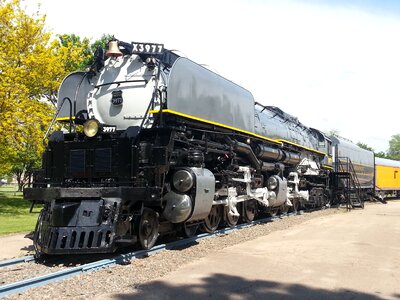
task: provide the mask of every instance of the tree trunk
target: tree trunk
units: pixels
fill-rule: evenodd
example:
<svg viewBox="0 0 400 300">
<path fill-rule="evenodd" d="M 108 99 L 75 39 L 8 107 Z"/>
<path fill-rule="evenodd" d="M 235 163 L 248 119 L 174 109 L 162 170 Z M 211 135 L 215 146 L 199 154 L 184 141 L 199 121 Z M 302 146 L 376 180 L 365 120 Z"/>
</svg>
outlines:
<svg viewBox="0 0 400 300">
<path fill-rule="evenodd" d="M 18 187 L 18 192 L 22 192 L 23 186 L 23 180 L 22 178 L 23 172 L 17 172 L 15 173 L 16 175 Z"/>
</svg>

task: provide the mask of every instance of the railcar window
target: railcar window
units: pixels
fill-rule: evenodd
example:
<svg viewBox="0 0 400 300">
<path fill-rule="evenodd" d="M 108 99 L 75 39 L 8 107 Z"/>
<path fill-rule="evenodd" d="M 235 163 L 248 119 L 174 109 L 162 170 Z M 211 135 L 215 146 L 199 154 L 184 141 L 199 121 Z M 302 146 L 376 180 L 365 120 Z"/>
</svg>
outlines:
<svg viewBox="0 0 400 300">
<path fill-rule="evenodd" d="M 398 170 L 394 171 L 394 179 L 398 178 L 397 177 L 397 175 L 398 171 L 396 171 Z"/>
</svg>

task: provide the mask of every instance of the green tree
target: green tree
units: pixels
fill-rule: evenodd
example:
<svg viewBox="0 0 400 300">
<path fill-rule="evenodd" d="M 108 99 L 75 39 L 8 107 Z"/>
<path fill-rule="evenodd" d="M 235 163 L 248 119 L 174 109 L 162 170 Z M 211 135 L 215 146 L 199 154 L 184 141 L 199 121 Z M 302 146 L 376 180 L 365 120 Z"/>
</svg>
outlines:
<svg viewBox="0 0 400 300">
<path fill-rule="evenodd" d="M 384 158 L 388 158 L 387 154 L 385 152 L 381 151 L 379 152 L 375 152 L 375 156 L 377 157 Z"/>
<path fill-rule="evenodd" d="M 58 35 L 58 44 L 55 45 L 56 47 L 55 51 L 57 56 L 63 55 L 62 60 L 64 64 L 65 69 L 69 71 L 83 71 L 87 65 L 87 63 L 91 58 L 90 42 L 88 38 L 84 38 L 82 39 L 78 36 L 74 34 L 65 34 L 61 35 Z M 74 57 L 74 55 L 83 56 L 83 59 L 79 59 L 79 57 Z M 78 48 L 81 51 L 73 51 Z"/>
<path fill-rule="evenodd" d="M 46 63 L 51 56 L 51 52 L 45 46 L 51 35 L 44 31 L 44 17 L 36 18 L 26 15 L 18 0 L 8 1 L 0 0 L 0 34 L 2 38 L 0 42 L 0 145 L 0 163 L 3 175 L 15 171 L 14 165 L 18 160 L 25 148 L 34 149 L 37 155 L 43 150 L 41 143 L 36 144 L 37 133 L 31 131 L 30 124 L 34 124 L 33 128 L 44 127 L 50 119 L 51 108 L 46 103 L 38 101 L 49 83 L 47 76 L 51 69 L 50 65 Z"/>
<path fill-rule="evenodd" d="M 395 136 L 394 134 L 389 142 L 389 147 L 388 154 L 387 152 L 389 158 L 397 160 L 400 160 L 400 134 L 396 134 Z"/>
<path fill-rule="evenodd" d="M 103 34 L 100 38 L 94 41 L 90 46 L 90 53 L 91 57 L 90 58 L 86 63 L 87 65 L 91 65 L 94 61 L 94 54 L 95 54 L 97 49 L 100 48 L 105 49 L 108 42 L 113 39 L 113 35 L 107 34 Z"/>
<path fill-rule="evenodd" d="M 329 136 L 340 137 L 340 133 L 339 130 L 335 129 L 333 129 L 327 132 L 327 136 Z"/>
<path fill-rule="evenodd" d="M 91 43 L 88 38 L 82 38 L 74 34 L 61 34 L 56 36 L 58 37 L 51 42 L 52 53 L 55 61 L 53 63 L 57 70 L 55 80 L 56 78 L 55 85 L 45 93 L 45 96 L 54 103 L 59 85 L 64 77 L 70 73 L 76 71 L 85 71 L 94 61 L 94 57 L 97 47 L 105 48 L 108 41 L 112 39 L 112 36 L 108 34 L 103 34 L 101 38 Z"/>
<path fill-rule="evenodd" d="M 62 42 L 61 39 L 51 40 L 51 33 L 45 30 L 45 17 L 39 14 L 29 15 L 25 12 L 20 0 L 0 0 L 0 64 L 0 171 L 0 175 L 14 173 L 19 183 L 19 190 L 23 187 L 33 168 L 39 167 L 44 146 L 42 139 L 54 112 L 54 108 L 46 99 L 54 98 L 61 80 L 74 68 L 90 56 L 84 56 L 84 50 L 89 48 L 89 42 L 77 45 L 66 41 Z"/>
<path fill-rule="evenodd" d="M 387 154 L 386 153 L 382 151 L 378 152 L 375 152 L 375 150 L 373 148 L 366 144 L 361 142 L 358 142 L 357 145 L 358 146 L 363 149 L 374 152 L 375 156 L 377 157 L 384 158 L 388 158 Z"/>
<path fill-rule="evenodd" d="M 103 34 L 101 38 L 91 43 L 88 38 L 82 38 L 74 34 L 64 34 L 62 35 L 58 35 L 58 41 L 55 42 L 53 46 L 55 47 L 55 54 L 64 65 L 65 70 L 69 72 L 76 71 L 83 71 L 94 62 L 94 55 L 98 47 L 99 48 L 105 48 L 107 43 L 114 37 L 108 34 Z"/>
<path fill-rule="evenodd" d="M 358 142 L 357 145 L 358 146 L 363 149 L 374 152 L 375 150 L 371 147 L 364 143 L 360 142 Z"/>
</svg>

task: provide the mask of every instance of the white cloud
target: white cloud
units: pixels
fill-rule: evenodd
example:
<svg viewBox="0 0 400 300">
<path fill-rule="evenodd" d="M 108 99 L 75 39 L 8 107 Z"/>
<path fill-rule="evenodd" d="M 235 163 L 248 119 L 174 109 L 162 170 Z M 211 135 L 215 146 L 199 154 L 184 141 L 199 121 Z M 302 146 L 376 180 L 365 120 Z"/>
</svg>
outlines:
<svg viewBox="0 0 400 300">
<path fill-rule="evenodd" d="M 212 1 L 208 0 L 193 2 L 173 0 L 169 1 L 154 0 L 150 1 L 60 1 L 42 0 L 42 12 L 47 13 L 47 23 L 56 33 L 72 33 L 97 39 L 103 33 L 115 34 L 117 38 L 127 41 L 144 41 L 163 42 L 169 48 L 180 50 L 193 60 L 210 66 L 224 76 L 250 90 L 258 101 L 268 105 L 275 105 L 297 117 L 306 125 L 328 131 L 335 128 L 344 136 L 356 142 L 360 141 L 368 144 L 379 151 L 387 149 L 389 137 L 400 132 L 398 125 L 400 68 L 400 45 L 398 37 L 400 30 L 400 19 L 367 13 L 353 8 L 318 6 L 289 1 L 281 2 Z"/>
</svg>

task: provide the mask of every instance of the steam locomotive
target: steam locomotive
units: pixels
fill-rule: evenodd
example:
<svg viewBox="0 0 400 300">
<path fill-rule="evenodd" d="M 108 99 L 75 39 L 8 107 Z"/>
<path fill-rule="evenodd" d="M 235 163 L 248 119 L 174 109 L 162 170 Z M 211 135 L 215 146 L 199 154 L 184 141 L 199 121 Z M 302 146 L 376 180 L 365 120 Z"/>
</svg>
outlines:
<svg viewBox="0 0 400 300">
<path fill-rule="evenodd" d="M 145 249 L 152 248 L 160 235 L 173 232 L 192 237 L 199 229 L 212 233 L 222 224 L 233 227 L 238 221 L 251 222 L 260 213 L 277 214 L 307 208 L 321 208 L 344 199 L 347 174 L 360 174 L 358 184 L 361 188 L 360 203 L 374 190 L 374 154 L 341 139 L 329 137 L 317 129 L 306 127 L 295 117 L 274 106 L 265 106 L 255 101 L 249 91 L 192 61 L 164 48 L 163 44 L 141 43 L 127 43 L 112 39 L 106 53 L 99 48 L 94 64 L 85 72 L 74 72 L 64 79 L 59 90 L 56 117 L 64 126 L 48 135 L 48 145 L 43 157 L 42 167 L 35 175 L 33 187 L 25 189 L 24 198 L 37 203 L 44 203 L 34 232 L 34 246 L 39 253 L 57 254 L 114 252 L 118 247 L 138 244 Z M 350 154 L 354 172 L 339 169 L 342 156 L 349 158 Z"/>
</svg>

